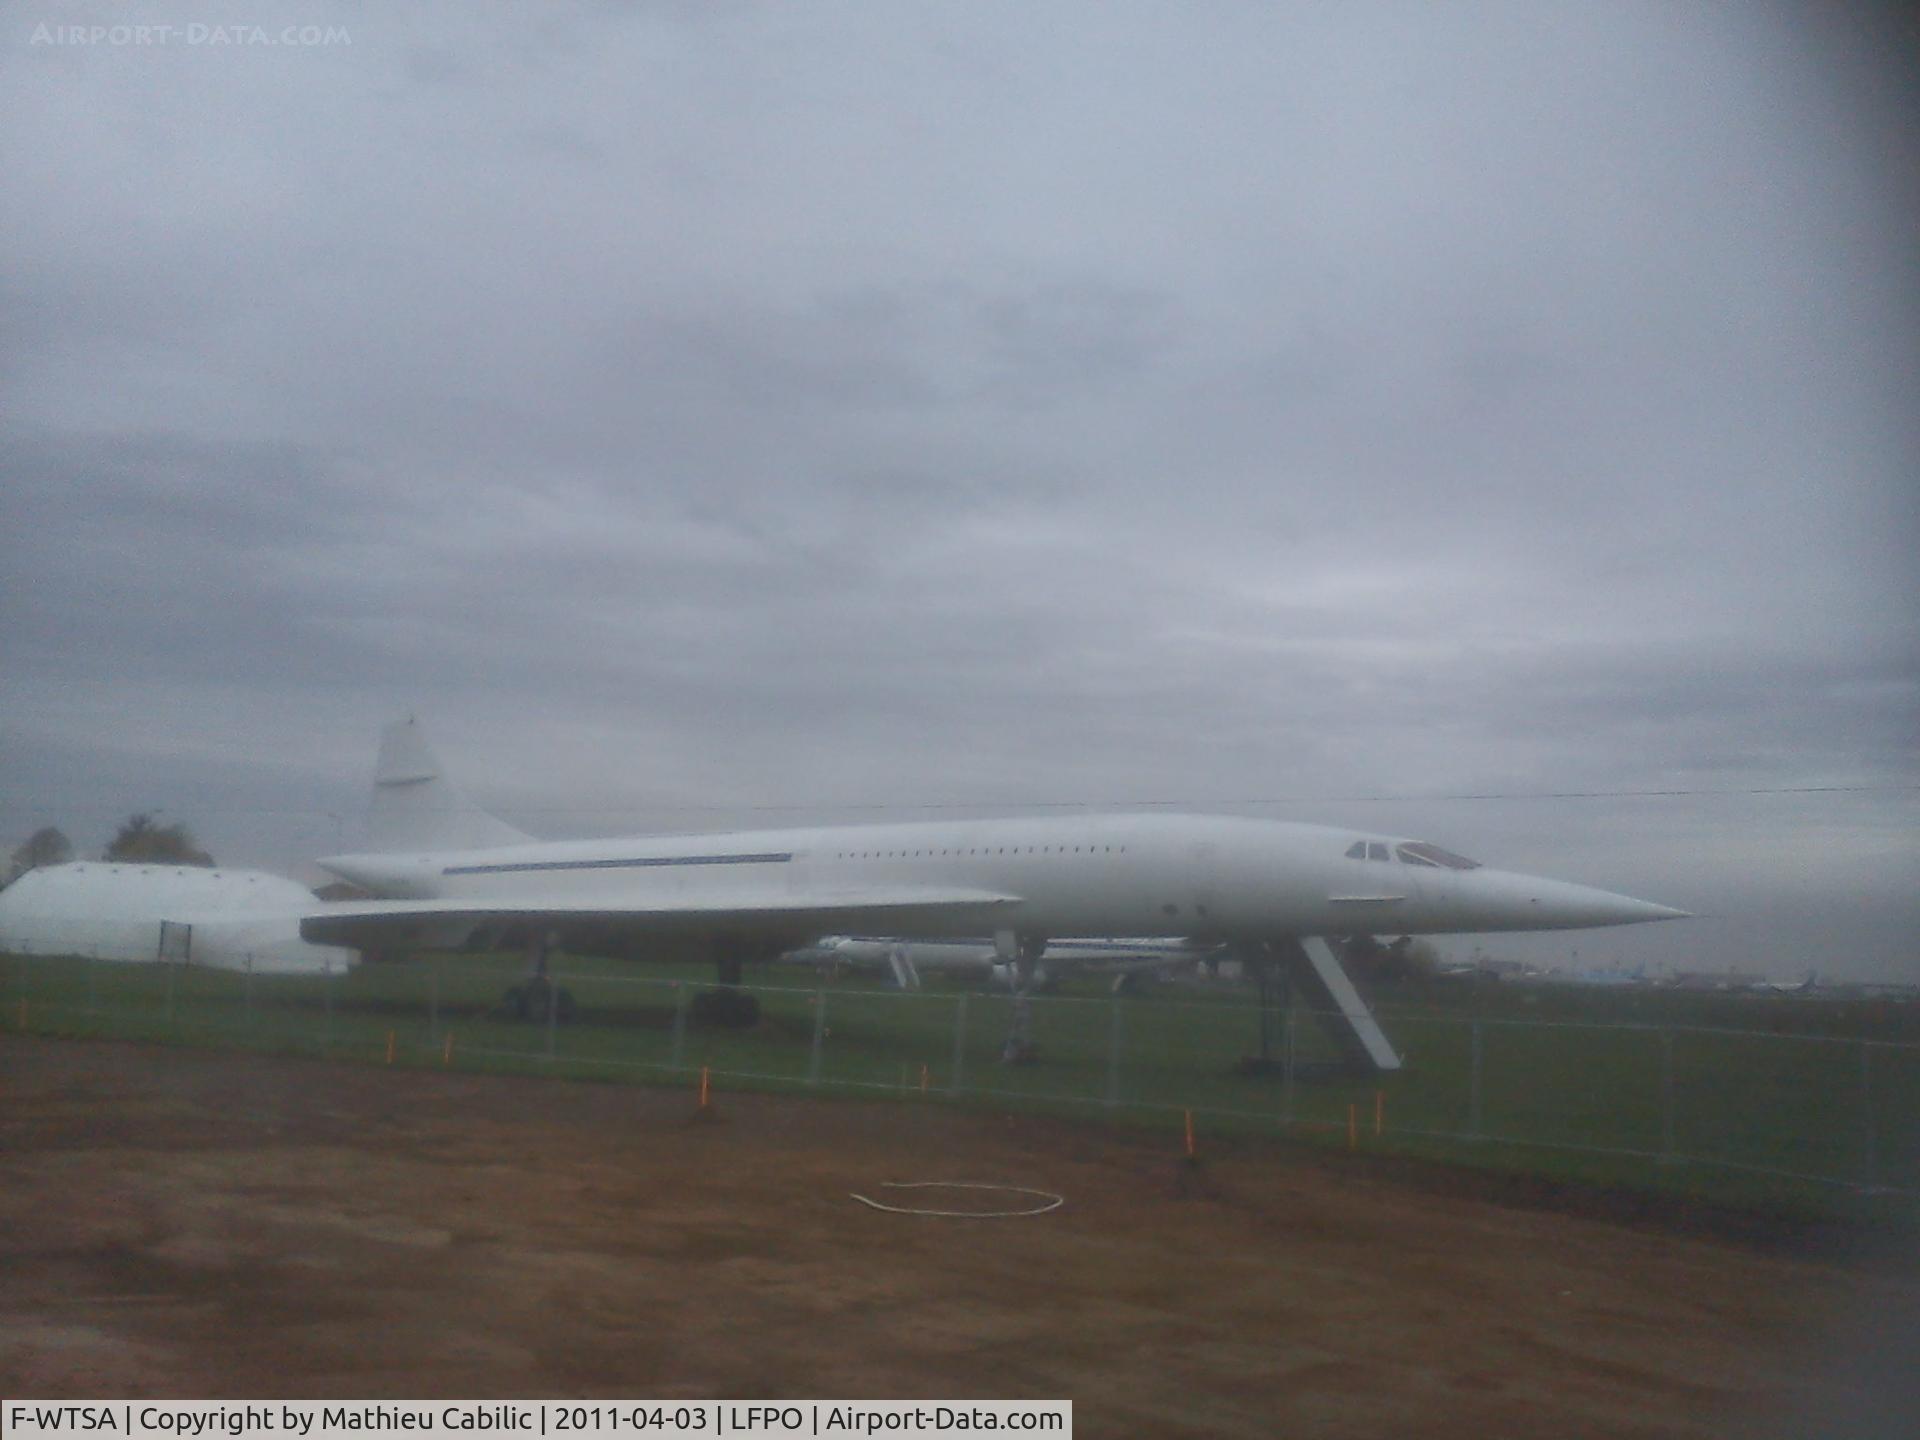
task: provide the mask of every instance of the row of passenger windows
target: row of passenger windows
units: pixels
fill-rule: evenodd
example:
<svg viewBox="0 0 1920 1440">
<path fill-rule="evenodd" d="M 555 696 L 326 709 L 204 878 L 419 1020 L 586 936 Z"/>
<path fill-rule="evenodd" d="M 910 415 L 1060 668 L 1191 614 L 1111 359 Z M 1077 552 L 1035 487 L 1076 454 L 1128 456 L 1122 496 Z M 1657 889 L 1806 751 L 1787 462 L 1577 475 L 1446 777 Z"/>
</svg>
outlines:
<svg viewBox="0 0 1920 1440">
<path fill-rule="evenodd" d="M 1429 867 L 1462 870 L 1480 869 L 1480 863 L 1426 842 L 1407 842 L 1390 848 L 1386 842 L 1355 841 L 1345 852 L 1347 858 L 1381 861 L 1389 861 L 1395 854 L 1404 863 Z"/>
<path fill-rule="evenodd" d="M 1007 855 L 1012 854 L 1071 854 L 1125 853 L 1126 846 L 1064 846 L 1029 846 L 902 850 L 855 852 L 837 852 L 837 859 L 916 858 Z"/>
</svg>

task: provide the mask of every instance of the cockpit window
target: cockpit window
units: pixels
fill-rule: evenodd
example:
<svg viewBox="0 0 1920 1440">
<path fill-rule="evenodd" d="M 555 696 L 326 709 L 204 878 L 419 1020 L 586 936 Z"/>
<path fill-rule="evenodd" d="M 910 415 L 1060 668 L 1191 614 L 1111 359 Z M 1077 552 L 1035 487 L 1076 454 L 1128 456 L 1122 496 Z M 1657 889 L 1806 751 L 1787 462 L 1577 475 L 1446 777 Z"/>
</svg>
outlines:
<svg viewBox="0 0 1920 1440">
<path fill-rule="evenodd" d="M 1389 861 L 1388 846 L 1383 842 L 1369 842 L 1367 848 L 1367 856 L 1368 860 Z"/>
<path fill-rule="evenodd" d="M 1385 842 L 1355 841 L 1345 852 L 1346 858 L 1386 861 L 1390 859 L 1389 848 Z"/>
<path fill-rule="evenodd" d="M 1480 863 L 1426 842 L 1409 842 L 1396 846 L 1399 858 L 1406 863 L 1458 870 L 1469 870 L 1480 867 Z"/>
<path fill-rule="evenodd" d="M 1345 852 L 1346 858 L 1362 859 L 1366 858 L 1366 841 L 1355 841 Z"/>
</svg>

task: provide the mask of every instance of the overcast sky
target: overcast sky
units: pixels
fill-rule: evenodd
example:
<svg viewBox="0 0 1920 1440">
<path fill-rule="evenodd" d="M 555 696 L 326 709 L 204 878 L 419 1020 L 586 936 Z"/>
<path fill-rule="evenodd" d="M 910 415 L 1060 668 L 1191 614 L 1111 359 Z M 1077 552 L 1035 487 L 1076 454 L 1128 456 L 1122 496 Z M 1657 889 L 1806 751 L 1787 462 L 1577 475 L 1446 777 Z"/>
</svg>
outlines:
<svg viewBox="0 0 1920 1440">
<path fill-rule="evenodd" d="M 91 851 L 136 807 L 186 821 L 221 860 L 284 869 L 359 839 L 378 725 L 412 711 L 480 799 L 540 834 L 1158 802 L 1419 833 L 1483 858 L 1712 913 L 1695 923 L 1487 947 L 1556 960 L 1920 977 L 1920 299 L 1911 31 L 1763 5 L 748 4 L 351 6 L 23 1 L 0 33 L 0 841 L 55 822 Z"/>
</svg>

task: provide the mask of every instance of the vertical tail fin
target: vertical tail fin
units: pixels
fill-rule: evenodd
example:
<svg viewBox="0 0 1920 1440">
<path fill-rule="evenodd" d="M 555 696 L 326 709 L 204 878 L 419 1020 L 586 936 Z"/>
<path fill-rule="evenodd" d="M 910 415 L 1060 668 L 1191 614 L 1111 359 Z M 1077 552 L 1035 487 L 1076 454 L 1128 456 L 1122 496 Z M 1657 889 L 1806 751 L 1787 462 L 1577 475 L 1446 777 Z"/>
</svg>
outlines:
<svg viewBox="0 0 1920 1440">
<path fill-rule="evenodd" d="M 416 719 L 410 716 L 383 729 L 370 812 L 370 847 L 377 852 L 474 849 L 518 843 L 532 838 L 475 806 L 445 774 Z"/>
</svg>

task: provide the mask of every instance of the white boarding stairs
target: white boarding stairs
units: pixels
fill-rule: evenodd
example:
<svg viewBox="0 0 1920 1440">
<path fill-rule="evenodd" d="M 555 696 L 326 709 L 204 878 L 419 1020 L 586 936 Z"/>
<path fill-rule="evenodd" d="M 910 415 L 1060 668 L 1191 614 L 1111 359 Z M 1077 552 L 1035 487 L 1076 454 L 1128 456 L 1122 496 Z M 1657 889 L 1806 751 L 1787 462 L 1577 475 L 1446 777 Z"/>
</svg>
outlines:
<svg viewBox="0 0 1920 1440">
<path fill-rule="evenodd" d="M 1287 965 L 1294 985 L 1311 996 L 1313 1006 L 1351 1061 L 1378 1071 L 1399 1071 L 1403 1062 L 1354 986 L 1328 942 L 1322 937 L 1307 937 L 1288 946 L 1277 947 L 1280 956 Z"/>
<path fill-rule="evenodd" d="M 902 990 L 920 990 L 921 983 L 909 949 L 904 943 L 896 943 L 889 949 L 888 960 L 897 987 Z"/>
</svg>

